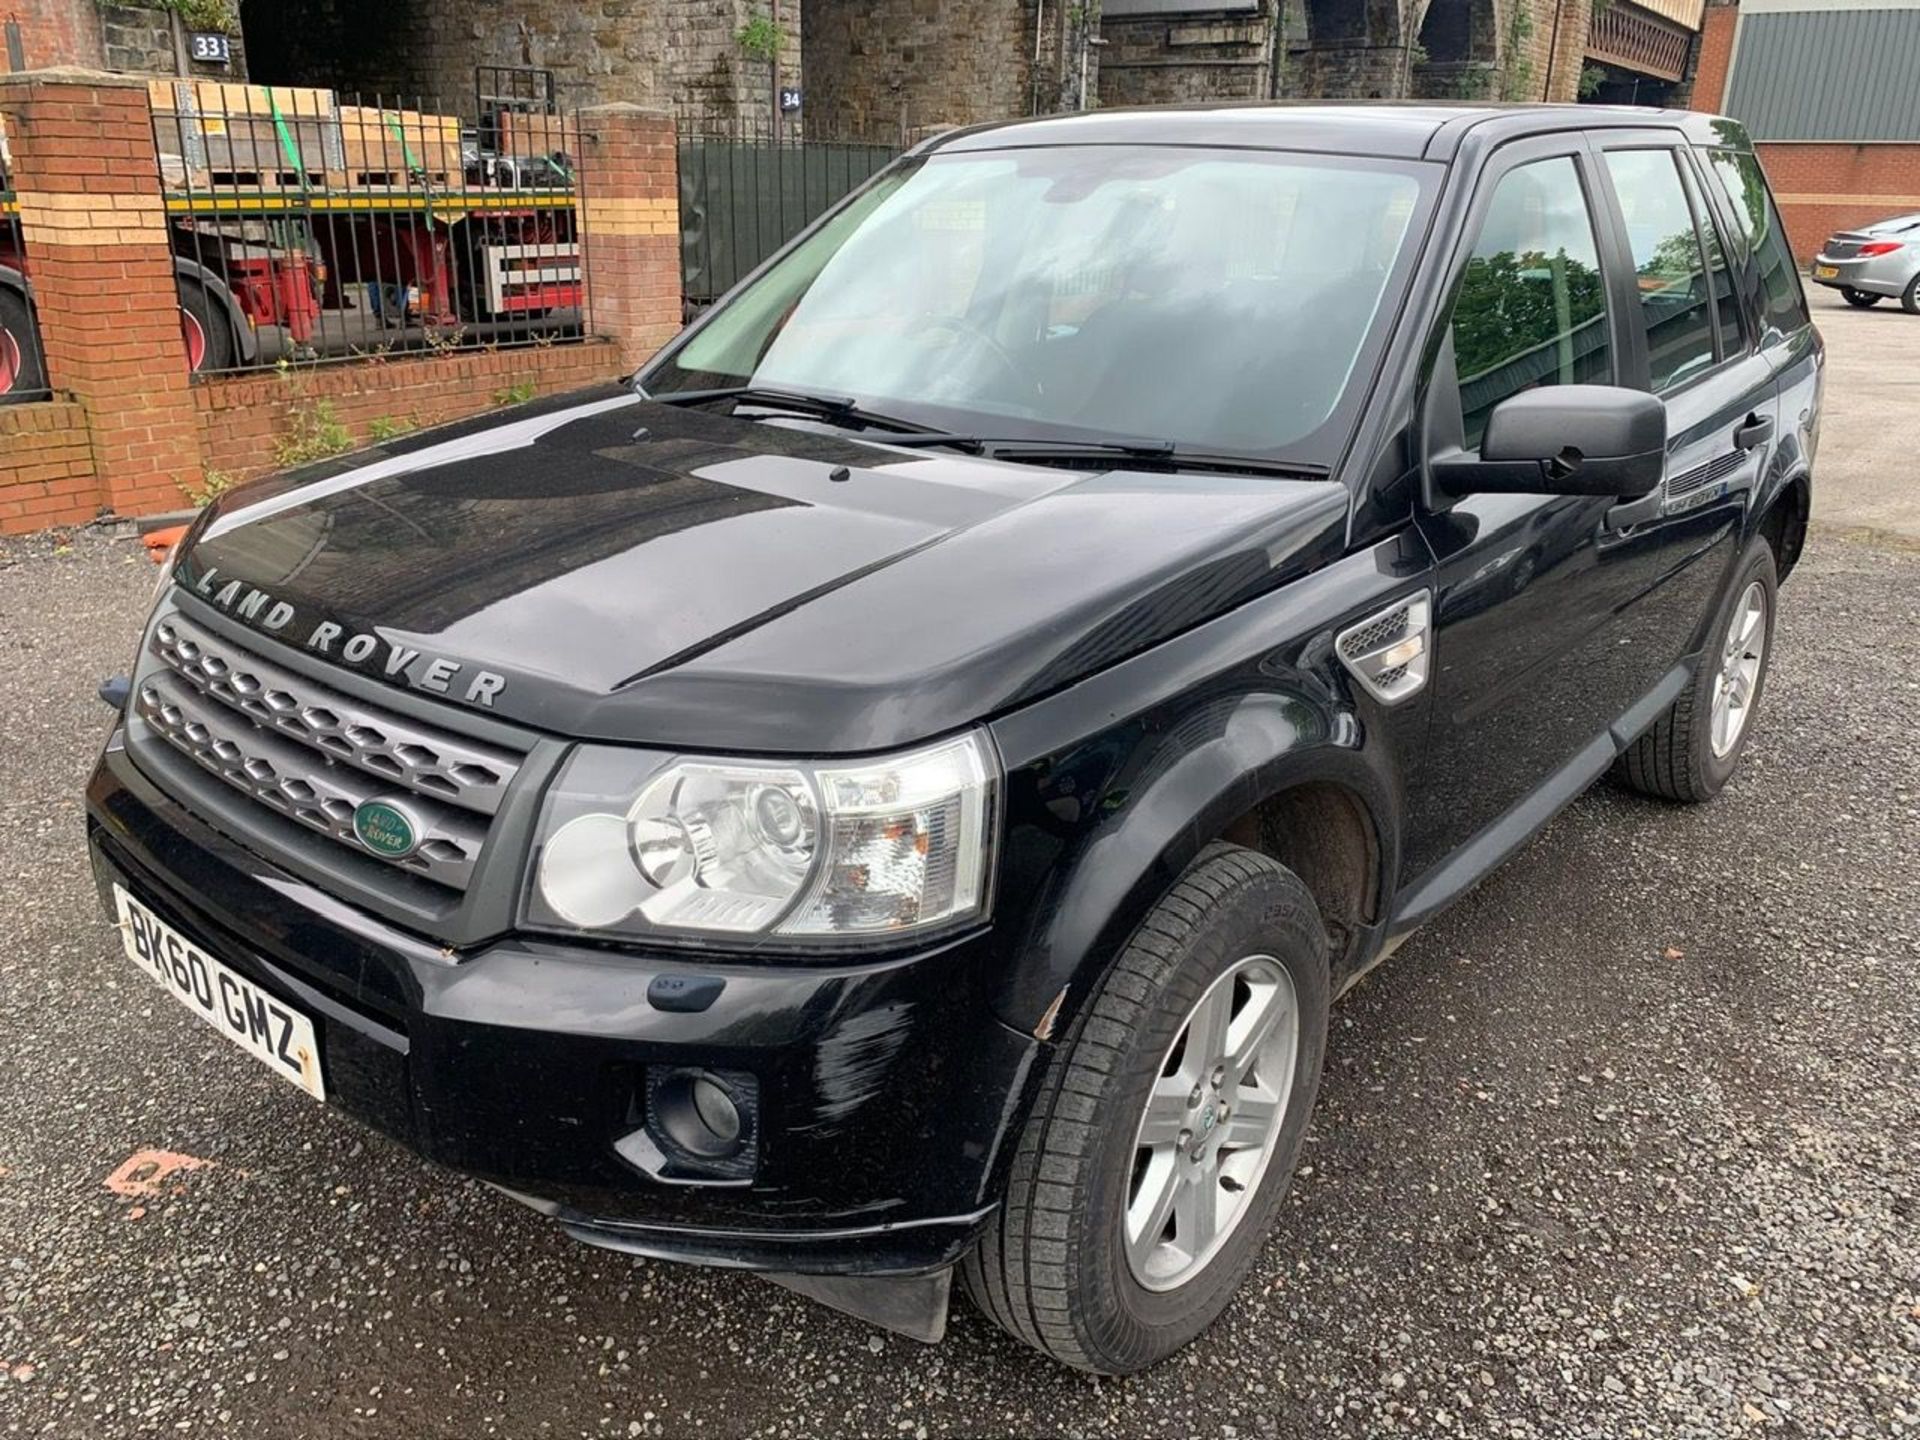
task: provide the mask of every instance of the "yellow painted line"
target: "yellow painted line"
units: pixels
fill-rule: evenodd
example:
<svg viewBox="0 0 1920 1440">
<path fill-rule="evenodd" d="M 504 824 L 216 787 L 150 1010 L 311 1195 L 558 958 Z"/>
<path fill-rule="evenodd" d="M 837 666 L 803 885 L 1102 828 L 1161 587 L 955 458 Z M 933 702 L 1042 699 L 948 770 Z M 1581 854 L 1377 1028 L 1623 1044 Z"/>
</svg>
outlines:
<svg viewBox="0 0 1920 1440">
<path fill-rule="evenodd" d="M 456 194 L 417 192 L 397 192 L 375 196 L 319 193 L 251 192 L 213 192 L 166 196 L 166 209 L 171 214 L 266 213 L 392 213 L 432 209 L 444 213 L 572 208 L 575 197 L 571 191 L 542 190 L 507 193 Z"/>
</svg>

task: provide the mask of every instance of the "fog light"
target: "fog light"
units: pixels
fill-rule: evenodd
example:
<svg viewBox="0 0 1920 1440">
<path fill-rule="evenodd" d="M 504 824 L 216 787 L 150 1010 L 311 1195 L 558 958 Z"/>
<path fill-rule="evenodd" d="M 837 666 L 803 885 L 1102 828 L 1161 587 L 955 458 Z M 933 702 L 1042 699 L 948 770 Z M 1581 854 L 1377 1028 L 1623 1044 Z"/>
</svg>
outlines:
<svg viewBox="0 0 1920 1440">
<path fill-rule="evenodd" d="M 751 1073 L 680 1066 L 650 1066 L 645 1074 L 644 1127 L 616 1142 L 615 1148 L 625 1159 L 655 1178 L 678 1183 L 743 1183 L 751 1179 L 757 1165 L 758 1083 Z"/>
<path fill-rule="evenodd" d="M 740 1112 L 729 1091 L 706 1071 L 678 1071 L 669 1073 L 653 1089 L 649 1104 L 650 1116 L 662 1137 L 683 1151 L 703 1159 L 718 1159 L 728 1156 L 740 1146 L 742 1126 Z"/>
<path fill-rule="evenodd" d="M 710 1078 L 701 1076 L 694 1079 L 691 1086 L 694 1109 L 702 1128 L 702 1142 L 711 1140 L 728 1151 L 738 1144 L 742 1126 L 740 1114 L 730 1095 Z"/>
</svg>

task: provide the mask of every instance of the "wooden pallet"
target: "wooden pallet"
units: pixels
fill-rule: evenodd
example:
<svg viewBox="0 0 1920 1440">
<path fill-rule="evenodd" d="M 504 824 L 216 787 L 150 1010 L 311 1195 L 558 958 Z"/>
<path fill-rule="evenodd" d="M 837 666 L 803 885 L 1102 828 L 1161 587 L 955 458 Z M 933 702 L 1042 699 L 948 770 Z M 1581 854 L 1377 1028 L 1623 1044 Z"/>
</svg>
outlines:
<svg viewBox="0 0 1920 1440">
<path fill-rule="evenodd" d="M 325 177 L 326 186 L 331 190 L 412 190 L 427 186 L 442 190 L 458 188 L 464 185 L 464 171 L 433 170 L 412 172 L 397 169 L 381 171 L 327 171 Z"/>
<path fill-rule="evenodd" d="M 547 157 L 557 153 L 577 159 L 581 153 L 576 117 L 551 114 L 508 111 L 500 114 L 501 153 L 522 158 Z"/>
<path fill-rule="evenodd" d="M 154 79 L 149 82 L 150 102 L 156 111 L 208 116 L 271 116 L 276 112 L 289 121 L 296 119 L 330 121 L 337 118 L 339 109 L 334 91 L 315 87 L 269 86 L 201 79 Z"/>
<path fill-rule="evenodd" d="M 187 188 L 191 190 L 256 189 L 322 189 L 328 176 L 322 171 L 266 170 L 236 171 L 195 171 L 188 176 Z"/>
<path fill-rule="evenodd" d="M 404 177 L 415 170 L 431 174 L 460 174 L 463 169 L 460 124 L 456 116 L 404 110 L 343 105 L 339 110 L 344 159 L 341 169 L 348 174 L 386 174 Z"/>
</svg>

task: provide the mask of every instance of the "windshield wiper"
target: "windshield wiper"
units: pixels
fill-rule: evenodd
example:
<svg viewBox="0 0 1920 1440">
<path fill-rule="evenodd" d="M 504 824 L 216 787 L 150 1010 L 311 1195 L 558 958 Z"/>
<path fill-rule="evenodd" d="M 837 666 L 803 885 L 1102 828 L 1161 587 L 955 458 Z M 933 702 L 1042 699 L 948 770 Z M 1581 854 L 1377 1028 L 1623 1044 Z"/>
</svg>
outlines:
<svg viewBox="0 0 1920 1440">
<path fill-rule="evenodd" d="M 689 406 L 732 401 L 796 414 L 858 429 L 884 429 L 915 437 L 938 438 L 947 434 L 933 427 L 870 410 L 849 397 L 817 395 L 771 387 L 745 385 L 732 387 L 643 395 L 647 399 L 666 405 Z"/>
<path fill-rule="evenodd" d="M 1195 449 L 1168 440 L 1149 438 L 1102 440 L 1055 439 L 930 433 L 907 434 L 869 437 L 878 442 L 902 447 L 953 448 L 995 459 L 1030 460 L 1041 464 L 1113 459 L 1125 462 L 1127 467 L 1160 471 L 1197 470 L 1307 478 L 1325 478 L 1324 468 L 1265 457 Z"/>
</svg>

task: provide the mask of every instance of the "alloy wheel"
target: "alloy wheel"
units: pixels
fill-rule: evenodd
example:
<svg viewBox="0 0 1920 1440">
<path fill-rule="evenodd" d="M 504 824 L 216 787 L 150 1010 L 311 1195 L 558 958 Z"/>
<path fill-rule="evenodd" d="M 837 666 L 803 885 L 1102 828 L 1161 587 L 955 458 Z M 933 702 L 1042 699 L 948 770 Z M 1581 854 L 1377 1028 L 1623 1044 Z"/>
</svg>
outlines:
<svg viewBox="0 0 1920 1440">
<path fill-rule="evenodd" d="M 1189 1011 L 1163 1061 L 1136 1132 L 1133 1169 L 1122 1218 L 1124 1248 L 1133 1278 L 1150 1291 L 1169 1291 L 1187 1283 L 1215 1257 L 1245 1217 L 1279 1143 L 1291 1095 L 1300 1031 L 1299 1007 L 1290 974 L 1275 956 L 1244 957 L 1216 979 Z"/>
<path fill-rule="evenodd" d="M 1735 609 L 1723 646 L 1719 670 L 1714 683 L 1711 717 L 1711 744 L 1715 759 L 1724 759 L 1737 744 L 1747 724 L 1755 701 L 1767 643 L 1767 592 L 1757 580 L 1747 587 Z"/>
</svg>

